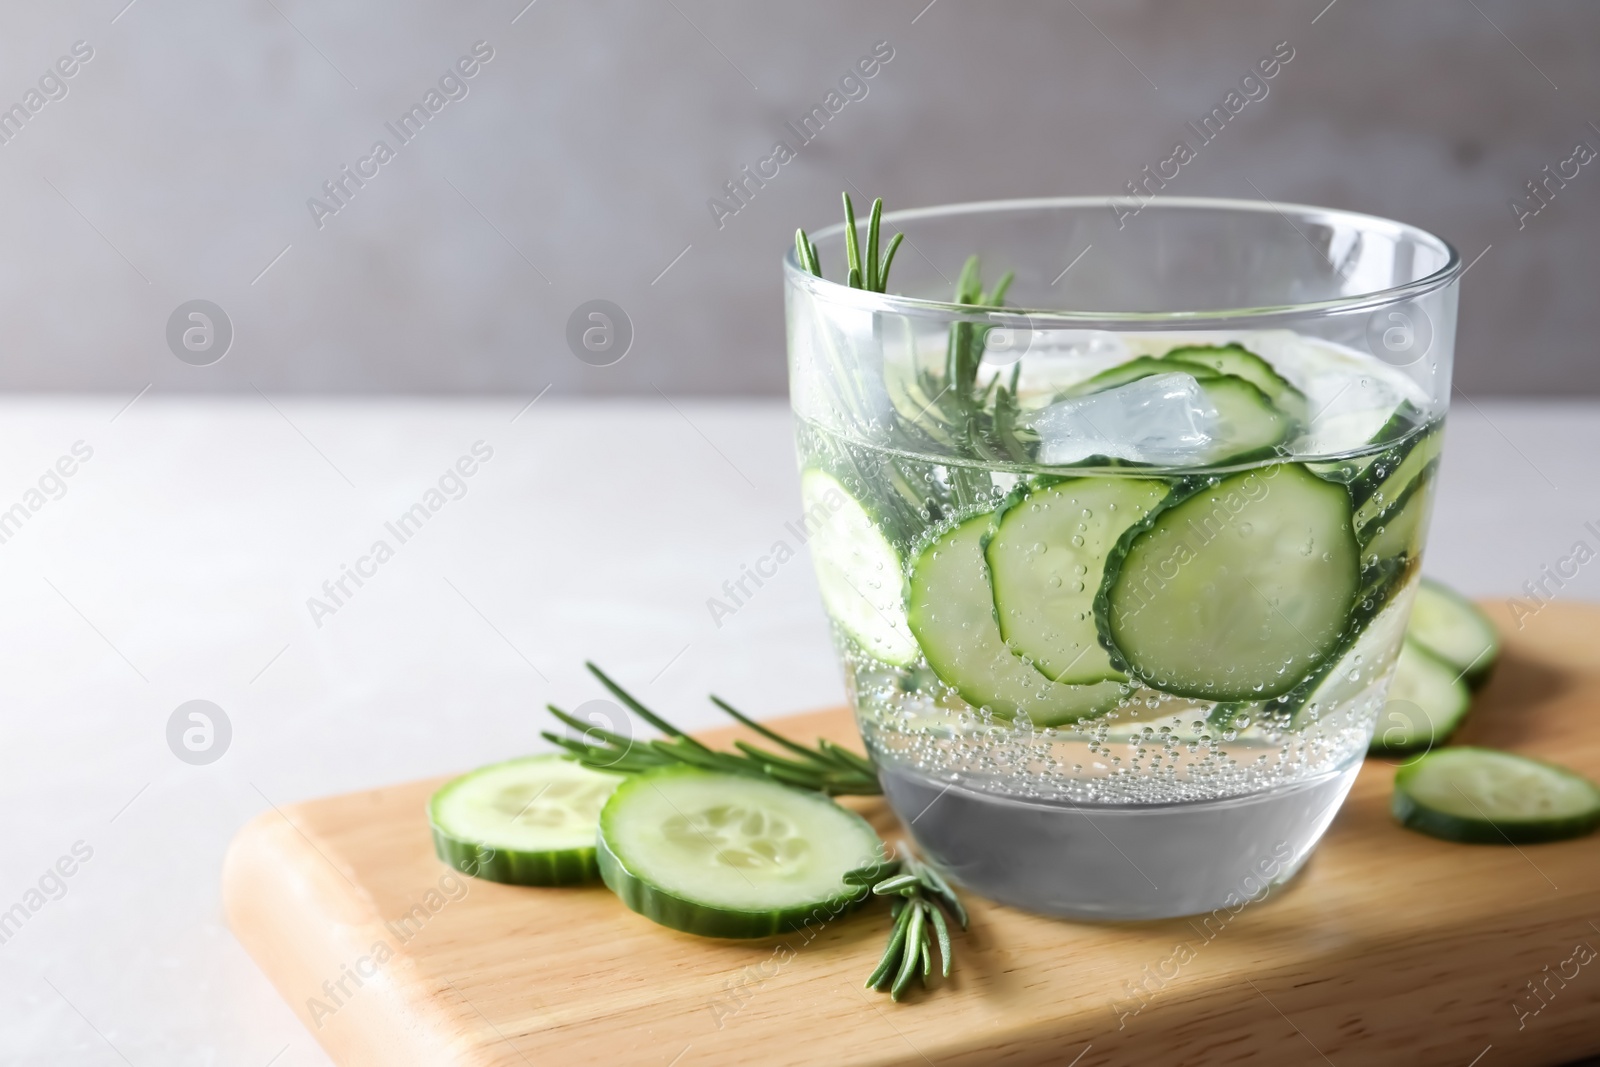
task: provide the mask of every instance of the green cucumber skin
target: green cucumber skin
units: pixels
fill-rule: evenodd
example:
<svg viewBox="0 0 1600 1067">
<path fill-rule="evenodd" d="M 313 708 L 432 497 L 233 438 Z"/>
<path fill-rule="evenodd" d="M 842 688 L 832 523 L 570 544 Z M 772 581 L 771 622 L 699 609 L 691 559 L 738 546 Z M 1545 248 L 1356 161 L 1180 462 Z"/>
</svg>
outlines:
<svg viewBox="0 0 1600 1067">
<path fill-rule="evenodd" d="M 427 815 L 437 857 L 455 870 L 480 879 L 514 885 L 543 886 L 577 885 L 594 882 L 598 877 L 593 846 L 535 850 L 498 847 L 447 829 L 441 811 L 452 794 L 465 787 L 480 774 L 527 762 L 552 761 L 564 762 L 556 753 L 502 761 L 481 767 L 452 779 L 433 793 L 428 800 Z"/>
<path fill-rule="evenodd" d="M 1373 497 L 1395 474 L 1399 473 L 1418 448 L 1442 449 L 1443 420 L 1391 447 L 1350 481 L 1349 488 L 1353 505 L 1358 515 L 1367 508 Z M 1439 452 L 1435 451 L 1422 466 L 1437 460 Z"/>
<path fill-rule="evenodd" d="M 1218 378 L 1222 375 L 1212 368 L 1195 363 L 1164 357 L 1141 356 L 1116 365 L 1066 389 L 1064 395 L 1069 397 L 1088 395 L 1118 387 L 1156 374 L 1169 373 L 1187 373 L 1201 381 Z"/>
<path fill-rule="evenodd" d="M 1433 811 L 1418 804 L 1403 792 L 1395 791 L 1391 801 L 1391 815 L 1405 828 L 1447 841 L 1464 844 L 1504 845 L 1537 844 L 1571 839 L 1588 835 L 1600 824 L 1600 815 L 1568 820 L 1546 820 L 1539 823 L 1491 822 L 1480 820 L 1471 820 Z"/>
<path fill-rule="evenodd" d="M 595 851 L 600 879 L 629 909 L 661 925 L 697 936 L 727 939 L 754 939 L 795 931 L 812 922 L 824 923 L 865 903 L 871 896 L 870 886 L 841 885 L 838 893 L 821 901 L 814 900 L 775 909 L 750 910 L 730 908 L 696 902 L 662 888 L 641 875 L 634 873 L 608 840 L 608 829 L 631 792 L 668 777 L 716 774 L 688 767 L 671 767 L 638 774 L 618 787 L 602 812 L 597 830 Z M 864 840 L 878 841 L 876 833 L 861 815 L 819 795 L 807 794 L 813 803 L 828 804 L 858 824 Z M 882 862 L 884 852 L 880 841 L 875 847 L 872 862 Z M 765 783 L 781 790 L 775 783 Z"/>
<path fill-rule="evenodd" d="M 1149 684 L 1118 647 L 1111 605 L 1111 597 L 1127 557 L 1140 537 L 1154 528 L 1166 513 L 1237 475 L 1188 477 L 1175 483 L 1171 492 L 1145 519 L 1127 529 L 1108 555 L 1102 584 L 1094 599 L 1094 611 L 1099 638 L 1115 669 L 1144 684 Z M 1309 677 L 1332 666 L 1343 653 L 1344 639 L 1342 635 L 1324 657 L 1308 665 L 1306 673 L 1286 683 L 1277 691 L 1182 691 L 1168 687 L 1160 690 L 1175 695 L 1221 703 L 1267 701 L 1269 707 L 1301 688 Z M 1363 575 L 1359 575 L 1355 595 L 1346 615 L 1355 615 L 1362 607 Z M 1324 481 L 1305 469 L 1303 464 L 1283 464 L 1285 469 L 1298 468 L 1320 483 Z M 1385 600 L 1392 592 L 1392 588 L 1385 590 Z M 1259 473 L 1259 469 L 1239 474 Z"/>
<path fill-rule="evenodd" d="M 1403 827 L 1448 841 L 1469 844 L 1538 844 L 1584 837 L 1600 827 L 1600 805 L 1585 814 L 1563 818 L 1546 818 L 1534 820 L 1492 820 L 1464 817 L 1437 811 L 1420 804 L 1406 792 L 1406 785 L 1424 764 L 1425 758 L 1397 770 L 1391 801 L 1391 814 Z M 1453 746 L 1451 752 L 1496 752 L 1471 746 Z M 1543 761 L 1534 760 L 1568 775 L 1574 773 Z"/>
<path fill-rule="evenodd" d="M 1000 512 L 992 511 L 975 513 L 926 538 L 911 563 L 911 591 L 906 609 L 909 623 L 932 673 L 974 708 L 987 708 L 997 721 L 1012 722 L 1020 710 L 1037 726 L 1057 726 L 1100 715 L 1118 706 L 1130 688 L 1113 679 L 1089 685 L 1056 683 L 1035 666 L 1025 661 L 1006 645 L 1000 631 L 986 556 Z M 948 648 L 940 636 L 946 629 L 944 611 L 960 613 L 961 599 L 948 594 L 928 597 L 924 565 L 938 565 L 927 556 L 951 537 L 959 538 L 969 523 L 987 526 L 978 541 L 977 562 L 984 570 L 986 620 L 976 620 L 977 626 L 993 625 L 993 647 L 988 660 Z M 1054 699 L 1025 700 L 1015 692 L 1006 692 L 1009 681 L 1022 677 L 1052 694 Z M 1006 508 L 1015 506 L 1023 494 L 1015 490 L 1006 499 Z M 975 641 L 990 636 L 986 634 L 973 634 Z M 959 551 L 959 544 L 946 547 Z M 990 668 L 999 669 L 998 678 Z"/>
<path fill-rule="evenodd" d="M 1435 458 L 1422 468 L 1416 475 L 1384 509 L 1357 529 L 1357 539 L 1364 547 L 1381 536 L 1380 530 L 1392 522 L 1417 495 L 1430 490 L 1439 466 L 1439 460 Z"/>
<path fill-rule="evenodd" d="M 665 927 L 702 937 L 744 940 L 768 937 L 800 930 L 809 922 L 823 923 L 862 906 L 871 896 L 870 886 L 852 887 L 845 893 L 824 902 L 773 911 L 737 911 L 710 908 L 686 901 L 655 886 L 629 872 L 621 859 L 608 847 L 602 834 L 597 843 L 598 870 L 603 883 L 631 910 Z"/>
<path fill-rule="evenodd" d="M 1128 528 L 1108 553 L 1100 587 L 1093 600 L 1093 609 L 1100 643 L 1107 652 L 1114 669 L 1127 676 L 1134 676 L 1133 667 L 1118 647 L 1113 637 L 1110 622 L 1110 594 L 1133 542 L 1152 527 L 1164 513 L 1187 501 L 1198 493 L 1217 483 L 1220 479 L 1195 476 L 1172 481 L 1168 496 L 1141 521 Z"/>
<path fill-rule="evenodd" d="M 1373 436 L 1369 444 L 1386 444 L 1397 441 L 1418 425 L 1423 411 L 1408 399 L 1403 399 L 1391 417 Z"/>
<path fill-rule="evenodd" d="M 1217 467 L 1234 465 L 1277 456 L 1282 445 L 1295 431 L 1297 421 L 1293 415 L 1279 408 L 1265 391 L 1246 379 L 1233 375 L 1223 375 L 1200 383 L 1202 389 L 1221 412 L 1222 405 L 1217 403 L 1218 396 L 1230 390 L 1245 393 L 1247 403 L 1262 412 L 1271 413 L 1276 419 L 1275 437 L 1264 439 L 1234 454 L 1206 459 L 1207 466 Z"/>
<path fill-rule="evenodd" d="M 436 825 L 431 825 L 436 855 L 441 861 L 458 871 L 480 879 L 511 885 L 553 887 L 595 883 L 600 874 L 596 859 L 596 850 L 591 848 L 573 849 L 538 853 L 496 849 L 482 844 L 453 837 Z"/>
<path fill-rule="evenodd" d="M 1406 559 L 1389 559 L 1363 568 L 1356 602 L 1351 612 L 1349 624 L 1331 655 L 1287 693 L 1267 702 L 1266 710 L 1271 713 L 1291 716 L 1291 722 L 1332 671 L 1339 665 L 1367 628 L 1406 584 L 1413 568 Z"/>
<path fill-rule="evenodd" d="M 1369 741 L 1368 756 L 1389 757 L 1411 755 L 1441 746 L 1461 727 L 1471 710 L 1470 693 L 1460 679 L 1450 687 L 1459 697 L 1460 707 L 1452 716 L 1437 724 L 1438 731 L 1426 737 L 1416 737 L 1408 741 L 1386 742 L 1377 734 Z M 1405 643 L 1411 646 L 1409 650 L 1411 654 L 1422 658 L 1424 666 L 1437 669 L 1448 675 L 1455 675 L 1455 668 L 1407 636 Z"/>
<path fill-rule="evenodd" d="M 1356 538 L 1362 547 L 1361 589 L 1346 632 L 1334 654 L 1292 690 L 1268 703 L 1268 711 L 1294 715 L 1359 638 L 1366 627 L 1390 602 L 1420 566 L 1420 559 L 1407 552 L 1393 557 L 1368 559 L 1367 546 L 1379 536 L 1378 529 L 1397 516 L 1416 493 L 1429 491 L 1440 461 L 1435 456 L 1385 511 L 1362 526 Z M 1358 489 L 1357 484 L 1376 464 L 1369 459 L 1367 467 L 1351 479 L 1337 477 L 1330 472 L 1307 467 L 1317 476 L 1350 489 L 1353 510 L 1368 499 L 1385 478 L 1375 476 L 1367 489 Z M 1420 442 L 1441 432 L 1439 426 L 1414 436 L 1404 452 L 1392 460 L 1390 474 Z M 1397 754 L 1392 749 L 1384 754 Z"/>
<path fill-rule="evenodd" d="M 1162 361 L 1197 364 L 1216 373 L 1240 378 L 1255 386 L 1265 394 L 1272 406 L 1293 417 L 1303 416 L 1306 397 L 1299 389 L 1285 379 L 1263 357 L 1236 343 L 1220 346 L 1180 346 L 1170 350 L 1161 357 Z M 1247 373 L 1240 373 L 1240 364 L 1250 368 Z"/>
<path fill-rule="evenodd" d="M 1424 576 L 1421 581 L 1423 587 L 1451 603 L 1461 610 L 1472 614 L 1479 620 L 1491 639 L 1488 655 L 1473 663 L 1462 667 L 1464 671 L 1463 678 L 1469 688 L 1475 691 L 1484 687 L 1492 675 L 1499 658 L 1501 644 L 1497 629 L 1478 606 L 1447 585 Z M 1422 635 L 1415 638 L 1420 645 L 1448 662 L 1450 658 L 1435 650 Z"/>
<path fill-rule="evenodd" d="M 994 521 L 991 531 L 984 541 L 984 555 L 990 569 L 991 585 L 995 586 L 995 539 L 1001 536 L 1007 518 L 1012 510 L 1060 487 L 1070 487 L 1075 483 L 1083 483 L 1092 479 L 1065 477 L 1036 478 L 1013 489 L 994 514 Z M 1086 677 L 1075 677 L 1065 684 L 1090 685 L 1106 681 L 1127 682 L 1126 675 L 1114 669 L 1107 671 L 1093 671 Z M 1007 622 L 1002 608 L 1000 592 L 997 587 L 994 591 L 995 618 L 1000 626 L 1002 639 L 1015 651 L 1018 642 L 1007 635 Z M 1058 675 L 1037 659 L 1034 666 L 1055 682 L 1062 683 L 1065 672 Z M 1160 486 L 1163 493 L 1167 492 L 1167 483 L 1156 479 L 1142 479 L 1147 484 Z M 1096 589 L 1103 578 L 1103 573 L 1096 577 Z M 1043 725 L 1058 725 L 1061 723 L 1039 723 Z M 1160 505 L 1160 499 L 1152 507 Z"/>
</svg>

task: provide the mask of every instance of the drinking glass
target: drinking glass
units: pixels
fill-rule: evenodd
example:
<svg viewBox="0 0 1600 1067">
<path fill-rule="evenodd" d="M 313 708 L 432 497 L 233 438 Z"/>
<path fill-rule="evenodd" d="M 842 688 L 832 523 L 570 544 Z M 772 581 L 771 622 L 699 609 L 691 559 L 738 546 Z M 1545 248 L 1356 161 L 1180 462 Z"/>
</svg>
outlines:
<svg viewBox="0 0 1600 1067">
<path fill-rule="evenodd" d="M 824 279 L 790 253 L 785 262 L 789 368 L 808 539 L 857 722 L 891 805 L 923 854 L 960 886 L 1024 909 L 1079 918 L 1140 919 L 1199 913 L 1257 898 L 1301 867 L 1350 789 L 1374 730 L 1423 725 L 1386 697 L 1419 573 L 1450 382 L 1460 258 L 1447 242 L 1408 225 L 1345 211 L 1261 202 L 1163 198 L 1132 212 L 1121 198 L 1000 201 L 886 214 L 882 234 L 904 233 L 885 293 L 844 285 L 845 226 L 813 235 Z"/>
</svg>

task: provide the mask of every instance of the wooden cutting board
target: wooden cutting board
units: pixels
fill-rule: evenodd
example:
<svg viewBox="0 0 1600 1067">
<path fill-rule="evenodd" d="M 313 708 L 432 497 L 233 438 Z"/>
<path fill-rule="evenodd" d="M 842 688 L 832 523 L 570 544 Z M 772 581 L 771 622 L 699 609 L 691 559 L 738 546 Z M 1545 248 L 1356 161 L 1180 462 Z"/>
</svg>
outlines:
<svg viewBox="0 0 1600 1067">
<path fill-rule="evenodd" d="M 661 928 L 625 910 L 604 888 L 520 889 L 460 878 L 433 857 L 423 803 L 442 778 L 309 802 L 267 812 L 240 831 L 226 859 L 223 895 L 234 932 L 337 1063 L 388 1067 L 546 1064 L 667 1065 L 1112 1064 L 1555 1064 L 1600 1051 L 1600 960 L 1583 963 L 1600 945 L 1600 838 L 1518 848 L 1448 844 L 1398 829 L 1387 813 L 1394 764 L 1370 760 L 1313 859 L 1292 883 L 1220 924 L 1185 920 L 1094 925 L 1041 918 L 972 898 L 972 929 L 957 941 L 957 971 L 945 985 L 898 1004 L 860 987 L 879 955 L 889 919 L 883 908 L 835 922 L 809 941 L 799 935 L 755 943 L 706 941 Z M 1600 607 L 1551 604 L 1517 631 L 1502 606 L 1488 606 L 1507 634 L 1504 659 L 1458 741 L 1498 746 L 1559 761 L 1600 778 Z M 786 719 L 782 728 L 801 736 L 855 737 L 846 710 Z M 898 829 L 880 801 L 858 806 L 887 837 Z"/>
</svg>

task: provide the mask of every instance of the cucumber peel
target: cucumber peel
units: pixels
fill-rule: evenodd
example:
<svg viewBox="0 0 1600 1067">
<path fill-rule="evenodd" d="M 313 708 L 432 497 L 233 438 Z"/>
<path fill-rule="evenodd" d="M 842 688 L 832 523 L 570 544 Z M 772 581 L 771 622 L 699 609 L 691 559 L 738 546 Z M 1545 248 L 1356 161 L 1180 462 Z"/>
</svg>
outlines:
<svg viewBox="0 0 1600 1067">
<path fill-rule="evenodd" d="M 1304 418 L 1307 401 L 1303 393 L 1279 374 L 1264 358 L 1234 342 L 1223 346 L 1183 346 L 1169 350 L 1160 361 L 1204 366 L 1218 373 L 1242 379 L 1259 389 L 1278 410 L 1296 418 Z"/>
<path fill-rule="evenodd" d="M 1511 753 L 1482 748 L 1462 746 L 1436 750 L 1397 771 L 1391 805 L 1392 814 L 1403 826 L 1433 836 L 1462 843 L 1521 844 L 1554 841 L 1586 835 L 1600 825 L 1600 787 L 1585 777 L 1563 767 Z"/>
<path fill-rule="evenodd" d="M 696 935 L 723 938 L 757 938 L 799 929 L 808 922 L 824 922 L 865 902 L 871 889 L 846 881 L 847 873 L 883 862 L 882 843 L 865 819 L 823 796 L 755 778 L 688 767 L 671 767 L 635 775 L 616 789 L 600 814 L 597 851 L 600 876 L 626 907 L 662 925 Z"/>
<path fill-rule="evenodd" d="M 1362 546 L 1363 565 L 1370 566 L 1386 559 L 1403 558 L 1413 561 L 1420 558 L 1422 536 L 1431 509 L 1433 476 L 1437 468 L 1437 460 L 1423 468 L 1411 482 L 1404 487 L 1390 506 L 1357 529 L 1357 538 Z"/>
<path fill-rule="evenodd" d="M 1179 372 L 1189 374 L 1202 382 L 1220 377 L 1218 372 L 1200 364 L 1174 359 L 1141 356 L 1113 366 L 1067 388 L 1062 395 L 1070 397 L 1086 395 L 1111 389 L 1154 375 Z"/>
<path fill-rule="evenodd" d="M 1499 654 L 1500 640 L 1494 625 L 1475 604 L 1441 583 L 1423 576 L 1413 607 L 1409 631 L 1412 639 L 1436 656 L 1455 667 L 1469 687 L 1478 688 L 1486 682 Z"/>
<path fill-rule="evenodd" d="M 451 780 L 432 795 L 427 808 L 437 857 L 457 870 L 487 880 L 510 884 L 551 886 L 581 884 L 599 877 L 594 840 L 596 823 L 603 804 L 623 778 L 582 766 L 553 753 L 492 764 Z"/>
<path fill-rule="evenodd" d="M 1169 491 L 1165 483 L 1149 479 L 1115 478 L 1073 478 L 1035 488 L 1020 495 L 1000 511 L 998 525 L 986 548 L 1000 633 L 1006 644 L 1056 683 L 1093 684 L 1110 679 L 1125 681 L 1099 643 L 1092 602 L 1103 578 L 1105 559 L 1125 529 L 1144 519 Z"/>
<path fill-rule="evenodd" d="M 1023 713 L 1037 726 L 1055 726 L 1100 714 L 1118 705 L 1126 689 L 1119 681 L 1102 681 L 1088 686 L 1057 683 L 1010 649 L 1001 633 L 985 550 L 996 526 L 994 513 L 982 513 L 962 521 L 932 540 L 913 561 L 908 614 L 909 624 L 933 672 L 973 707 L 986 708 L 998 719 L 1011 720 Z"/>
<path fill-rule="evenodd" d="M 1094 608 L 1100 635 L 1114 665 L 1150 687 L 1176 695 L 1218 701 L 1267 700 L 1289 692 L 1320 665 L 1338 653 L 1361 588 L 1357 546 L 1351 526 L 1349 497 L 1339 486 L 1316 477 L 1297 464 L 1280 464 L 1221 478 L 1201 479 L 1174 493 L 1143 522 L 1129 529 L 1111 554 Z"/>
<path fill-rule="evenodd" d="M 1402 644 L 1388 689 L 1386 704 L 1367 751 L 1373 755 L 1400 755 L 1429 750 L 1442 743 L 1460 726 L 1470 708 L 1471 694 L 1454 667 L 1438 658 L 1408 637 Z"/>
<path fill-rule="evenodd" d="M 873 656 L 900 667 L 915 663 L 919 651 L 906 621 L 905 584 L 901 558 L 860 503 L 830 474 L 812 467 L 801 474 L 802 500 L 819 587 L 829 615 L 839 627 Z"/>
</svg>

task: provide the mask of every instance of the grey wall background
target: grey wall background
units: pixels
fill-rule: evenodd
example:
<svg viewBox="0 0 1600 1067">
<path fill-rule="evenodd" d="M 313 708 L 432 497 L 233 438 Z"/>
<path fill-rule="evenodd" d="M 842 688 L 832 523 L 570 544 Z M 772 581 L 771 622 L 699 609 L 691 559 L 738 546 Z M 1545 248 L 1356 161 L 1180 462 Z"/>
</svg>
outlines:
<svg viewBox="0 0 1600 1067">
<path fill-rule="evenodd" d="M 701 0 L 488 0 L 395 4 L 361 0 L 73 0 L 0 12 L 0 107 L 19 102 L 78 40 L 94 54 L 0 146 L 0 389 L 328 392 L 780 394 L 784 388 L 779 258 L 796 226 L 832 223 L 841 186 L 903 206 L 999 197 L 1109 193 L 1168 154 L 1185 121 L 1207 112 L 1280 40 L 1296 52 L 1263 101 L 1251 104 L 1171 185 L 1169 192 L 1322 203 L 1398 217 L 1441 233 L 1477 262 L 1464 283 L 1457 383 L 1470 395 L 1598 393 L 1600 161 L 1587 165 L 1521 230 L 1507 202 L 1584 140 L 1600 149 L 1600 6 L 1465 0 L 1403 6 L 1360 0 L 1188 4 L 829 0 L 802 5 Z M 757 160 L 879 40 L 894 57 L 794 160 L 719 228 L 706 201 Z M 563 339 L 569 314 L 595 297 L 615 301 L 631 318 L 636 340 L 623 361 L 600 369 L 578 361 Z M 199 297 L 222 306 L 235 328 L 231 351 L 213 366 L 186 366 L 168 351 L 165 323 L 178 304 Z M 480 40 L 494 53 L 408 145 L 385 130 Z M 384 138 L 396 155 L 319 228 L 306 201 Z"/>
</svg>

